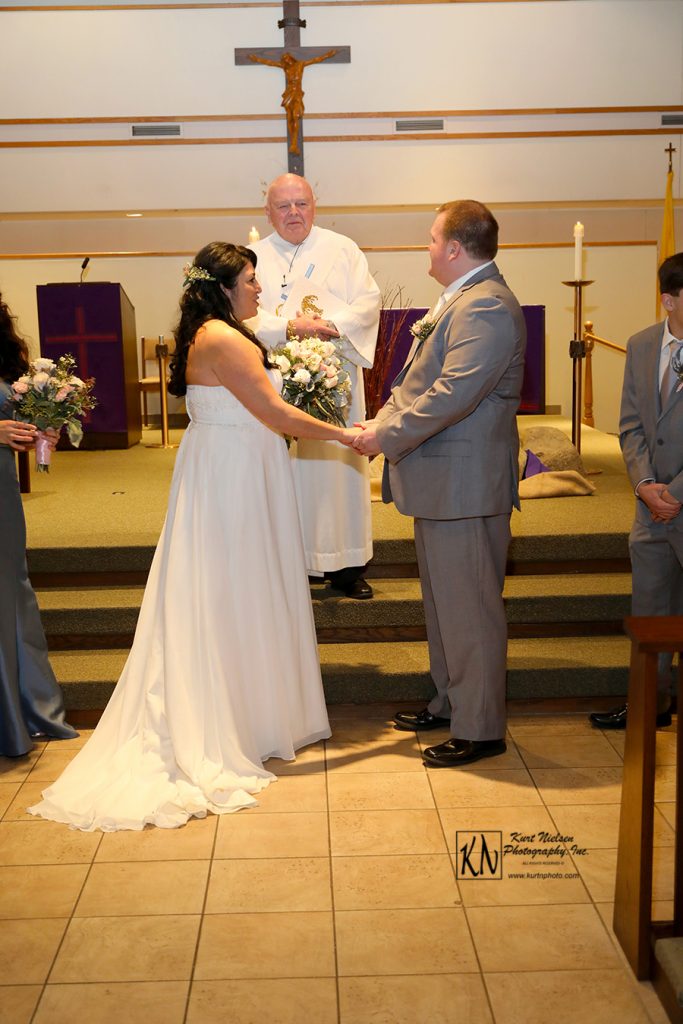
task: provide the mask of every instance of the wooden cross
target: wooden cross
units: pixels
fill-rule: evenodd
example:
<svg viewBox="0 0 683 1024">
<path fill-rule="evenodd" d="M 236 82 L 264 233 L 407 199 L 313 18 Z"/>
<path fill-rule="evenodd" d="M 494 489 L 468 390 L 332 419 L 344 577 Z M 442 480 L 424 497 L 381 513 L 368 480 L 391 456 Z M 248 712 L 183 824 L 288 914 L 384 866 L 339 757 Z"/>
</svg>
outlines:
<svg viewBox="0 0 683 1024">
<path fill-rule="evenodd" d="M 329 49 L 322 47 L 301 47 L 300 42 L 300 29 L 306 27 L 306 21 L 300 18 L 299 0 L 283 0 L 283 18 L 278 21 L 278 27 L 284 29 L 284 48 L 235 48 L 235 64 L 242 65 L 257 63 L 280 68 L 285 72 L 285 86 L 281 104 L 285 111 L 287 120 L 288 158 L 288 171 L 303 176 L 304 172 L 302 119 L 304 112 L 302 80 L 305 67 L 325 61 L 336 63 L 350 63 L 350 46 L 342 46 Z"/>
<path fill-rule="evenodd" d="M 665 153 L 667 153 L 669 158 L 668 168 L 668 172 L 671 172 L 673 170 L 672 163 L 672 159 L 673 153 L 677 152 L 676 147 L 675 149 L 670 141 L 668 148 L 665 149 Z"/>
</svg>

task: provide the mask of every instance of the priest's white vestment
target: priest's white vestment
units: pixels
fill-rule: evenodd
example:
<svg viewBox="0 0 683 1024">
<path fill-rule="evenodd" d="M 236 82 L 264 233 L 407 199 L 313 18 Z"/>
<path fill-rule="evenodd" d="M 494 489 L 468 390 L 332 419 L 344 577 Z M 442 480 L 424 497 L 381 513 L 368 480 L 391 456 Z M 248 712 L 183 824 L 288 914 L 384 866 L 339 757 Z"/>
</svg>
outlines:
<svg viewBox="0 0 683 1024">
<path fill-rule="evenodd" d="M 334 310 L 322 312 L 324 317 L 333 321 L 341 337 L 338 347 L 351 377 L 352 399 L 347 421 L 348 426 L 365 418 L 362 367 L 372 367 L 376 345 L 381 299 L 379 289 L 369 271 L 366 257 L 352 240 L 340 234 L 314 225 L 306 239 L 298 246 L 287 241 L 274 232 L 264 239 L 249 246 L 257 255 L 257 277 L 262 287 L 260 315 L 247 323 L 267 347 L 274 348 L 286 343 L 287 320 L 297 317 L 297 310 L 289 307 L 286 301 L 295 284 L 300 295 L 300 282 L 306 281 L 306 290 L 315 293 L 316 288 L 335 297 Z M 336 443 L 301 440 L 290 447 L 308 571 L 321 574 L 352 566 L 364 566 L 372 556 L 372 537 L 369 468 L 367 459 Z"/>
</svg>

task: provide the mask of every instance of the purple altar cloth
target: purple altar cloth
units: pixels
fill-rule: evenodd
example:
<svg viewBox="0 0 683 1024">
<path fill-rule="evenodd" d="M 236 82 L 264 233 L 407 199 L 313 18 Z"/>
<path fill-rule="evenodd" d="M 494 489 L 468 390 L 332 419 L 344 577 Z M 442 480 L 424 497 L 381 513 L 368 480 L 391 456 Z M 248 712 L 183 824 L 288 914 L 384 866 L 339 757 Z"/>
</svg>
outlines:
<svg viewBox="0 0 683 1024">
<path fill-rule="evenodd" d="M 523 305 L 522 309 L 527 327 L 527 347 L 525 361 L 525 368 L 519 413 L 527 414 L 542 414 L 545 410 L 545 307 L 541 305 Z M 386 401 L 389 396 L 393 382 L 402 368 L 413 341 L 413 336 L 410 332 L 410 326 L 426 314 L 429 309 L 422 307 L 408 309 L 382 309 L 380 316 L 380 337 L 388 338 L 400 324 L 398 338 L 382 393 L 382 402 Z"/>
</svg>

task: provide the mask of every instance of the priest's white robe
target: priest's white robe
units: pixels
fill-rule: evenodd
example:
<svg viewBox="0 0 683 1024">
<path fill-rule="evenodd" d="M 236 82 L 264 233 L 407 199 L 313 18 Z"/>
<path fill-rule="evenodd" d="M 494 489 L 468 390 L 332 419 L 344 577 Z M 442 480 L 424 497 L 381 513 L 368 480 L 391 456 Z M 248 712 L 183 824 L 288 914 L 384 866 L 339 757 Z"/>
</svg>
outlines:
<svg viewBox="0 0 683 1024">
<path fill-rule="evenodd" d="M 352 240 L 340 234 L 314 225 L 304 242 L 297 247 L 274 232 L 266 238 L 249 246 L 257 255 L 257 277 L 262 287 L 259 316 L 247 322 L 267 348 L 275 348 L 285 343 L 287 321 L 295 317 L 298 310 L 288 308 L 287 299 L 295 283 L 306 281 L 306 291 L 320 289 L 333 295 L 336 301 L 333 315 L 328 315 L 344 338 L 338 347 L 351 376 L 352 399 L 347 421 L 349 425 L 365 419 L 365 408 L 362 367 L 372 367 L 376 345 L 381 298 L 379 289 L 369 271 L 366 257 Z M 364 566 L 372 556 L 372 533 L 369 470 L 368 461 L 343 446 L 328 442 L 301 440 L 290 447 L 308 571 L 316 575 L 352 566 Z"/>
</svg>

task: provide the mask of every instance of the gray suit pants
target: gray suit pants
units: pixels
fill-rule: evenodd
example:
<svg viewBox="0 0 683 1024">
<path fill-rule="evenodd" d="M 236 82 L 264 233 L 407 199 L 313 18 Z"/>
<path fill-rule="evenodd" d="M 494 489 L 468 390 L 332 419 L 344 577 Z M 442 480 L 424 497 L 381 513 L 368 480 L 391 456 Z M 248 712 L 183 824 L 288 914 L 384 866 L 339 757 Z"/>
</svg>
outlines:
<svg viewBox="0 0 683 1024">
<path fill-rule="evenodd" d="M 415 539 L 426 621 L 431 673 L 437 693 L 427 708 L 433 715 L 451 718 L 451 736 L 478 741 L 498 739 L 505 737 L 507 626 L 502 597 L 507 553 L 510 537 L 510 515 L 450 520 L 415 519 Z"/>
<path fill-rule="evenodd" d="M 683 615 L 683 532 L 667 524 L 654 524 L 647 526 L 636 519 L 628 539 L 632 566 L 632 615 L 637 616 L 660 616 Z M 659 658 L 658 691 L 664 696 L 673 692 L 672 655 L 663 653 Z M 669 701 L 661 700 L 663 709 Z"/>
</svg>

